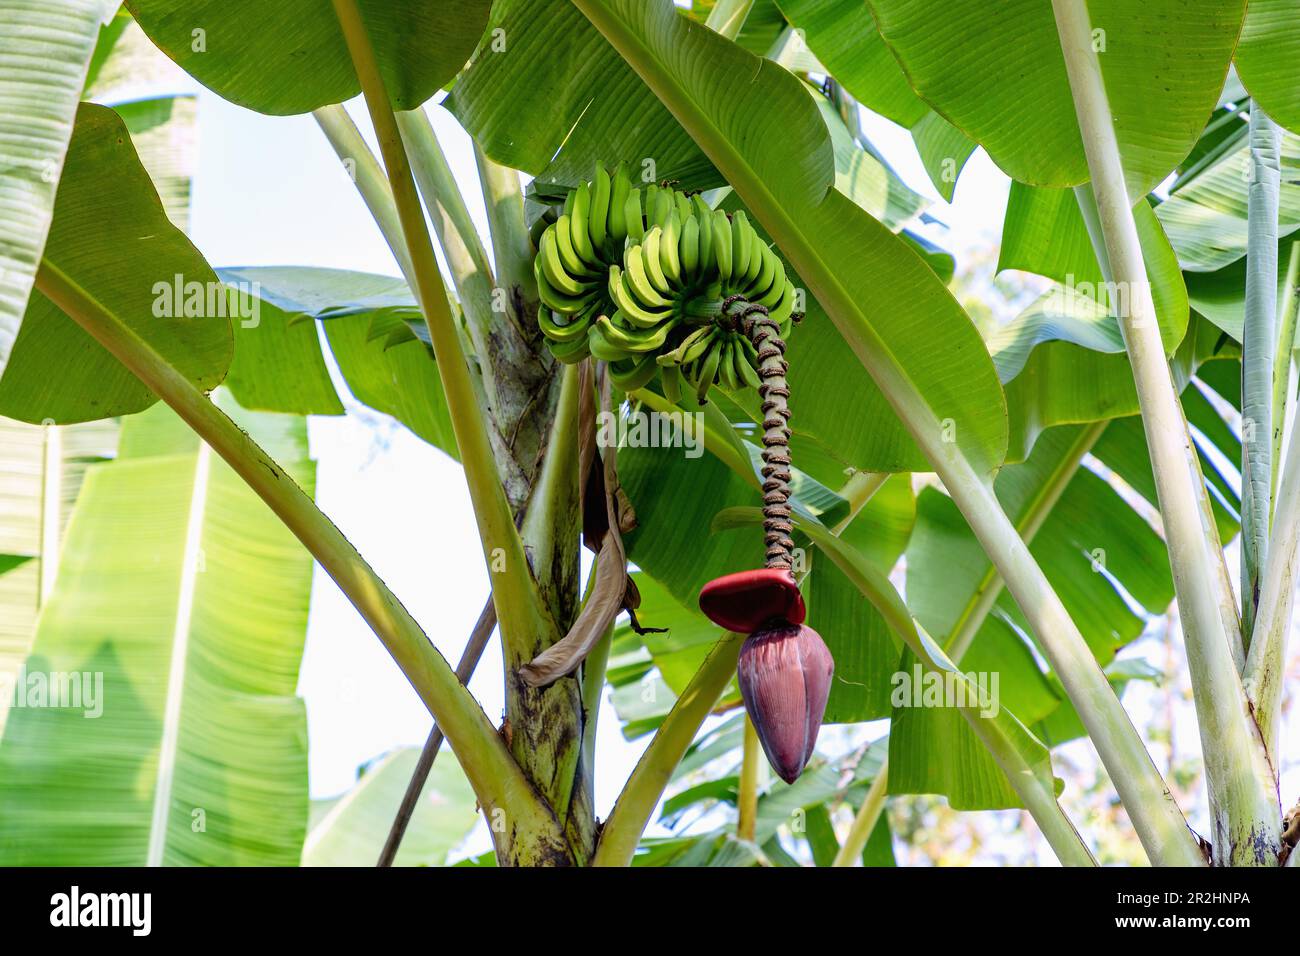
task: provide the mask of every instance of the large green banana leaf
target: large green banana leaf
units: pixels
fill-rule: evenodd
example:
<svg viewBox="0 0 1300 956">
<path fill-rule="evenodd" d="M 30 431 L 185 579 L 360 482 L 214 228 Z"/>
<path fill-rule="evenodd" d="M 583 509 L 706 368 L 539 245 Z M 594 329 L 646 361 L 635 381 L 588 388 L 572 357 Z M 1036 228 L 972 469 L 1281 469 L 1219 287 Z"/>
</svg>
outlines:
<svg viewBox="0 0 1300 956">
<path fill-rule="evenodd" d="M 1238 76 L 1250 94 L 1275 121 L 1294 132 L 1300 132 L 1300 89 L 1295 82 L 1295 63 L 1300 50 L 1300 3 L 1295 0 L 1250 0 L 1244 25 L 1235 55 Z"/>
<path fill-rule="evenodd" d="M 801 31 L 807 45 L 835 78 L 862 105 L 906 128 L 912 128 L 931 111 L 909 84 L 906 76 L 878 31 L 869 7 L 860 0 L 778 0 L 778 5 L 790 23 Z"/>
<path fill-rule="evenodd" d="M 51 225 L 58 187 L 82 91 L 101 27 L 117 7 L 115 0 L 11 0 L 0 7 L 0 156 L 0 222 L 5 224 L 0 236 L 0 375 L 4 374 L 13 352 Z"/>
<path fill-rule="evenodd" d="M 189 232 L 192 182 L 197 160 L 198 107 L 196 98 L 188 95 L 163 95 L 119 103 L 109 103 L 122 119 L 131 135 L 132 141 L 172 223 L 184 232 Z"/>
<path fill-rule="evenodd" d="M 113 311 L 201 389 L 209 390 L 219 384 L 229 364 L 232 348 L 229 322 L 220 314 L 212 315 L 203 294 L 192 310 L 182 306 L 175 288 L 220 289 L 216 276 L 182 232 L 170 223 L 119 115 L 107 108 L 83 103 L 79 110 L 44 255 L 48 262 Z M 67 423 L 92 420 L 139 411 L 152 405 L 157 398 L 44 295 L 33 293 L 7 365 L 0 377 L 0 413 L 25 421 Z"/>
<path fill-rule="evenodd" d="M 88 466 L 112 457 L 116 450 L 118 427 L 112 420 L 69 426 L 37 426 L 0 418 L 0 684 L 7 687 L 30 650 L 39 609 L 51 592 L 57 574 L 60 543 Z M 0 731 L 4 726 L 12 696 L 0 692 Z"/>
<path fill-rule="evenodd" d="M 1005 385 L 1011 428 L 1007 461 L 1024 461 L 1038 436 L 1045 428 L 1091 421 L 1103 421 L 1140 413 L 1128 355 L 1085 351 L 1066 341 L 1052 341 L 1039 345 L 1020 374 Z M 1206 361 L 1216 358 L 1240 358 L 1240 349 L 1218 328 L 1194 313 L 1182 343 L 1169 362 L 1177 385 L 1181 388 Z"/>
<path fill-rule="evenodd" d="M 977 147 L 976 143 L 937 113 L 931 111 L 911 129 L 913 139 L 927 173 L 937 191 L 950 203 L 953 199 L 958 178 L 966 163 Z"/>
<path fill-rule="evenodd" d="M 111 458 L 116 453 L 118 425 L 113 419 L 73 425 L 34 425 L 8 420 L 0 421 L 3 482 L 0 557 L 0 601 L 0 645 L 0 672 L 11 677 L 30 649 L 39 606 L 52 590 L 62 535 L 88 465 Z M 168 84 L 180 72 L 150 44 L 124 11 L 120 11 L 101 31 L 88 73 L 85 94 L 109 105 L 125 95 L 135 97 L 116 106 L 148 171 L 161 192 L 169 218 L 182 230 L 188 224 L 190 185 L 195 156 L 196 109 L 193 97 L 167 95 Z M 0 729 L 10 702 L 9 695 L 0 695 Z"/>
<path fill-rule="evenodd" d="M 986 330 L 989 348 L 1005 386 L 1011 423 L 1010 460 L 1022 460 L 1043 428 L 1061 424 L 1103 420 L 1137 412 L 1136 392 L 1115 313 L 1116 300 L 1125 290 L 1107 287 L 1073 192 L 1013 183 L 1006 212 L 998 268 L 1030 272 L 1053 280 L 1053 285 L 1011 322 Z M 1176 255 L 1149 204 L 1139 203 L 1134 209 L 1162 337 L 1169 354 L 1189 338 L 1189 298 Z"/>
<path fill-rule="evenodd" d="M 305 635 L 312 571 L 311 558 L 261 500 L 166 407 L 160 405 L 124 423 L 118 459 L 91 467 L 66 535 L 55 591 L 41 613 L 35 640 L 0 745 L 0 860 L 9 865 L 294 865 L 298 860 L 307 820 L 306 724 L 303 702 L 294 696 Z M 246 413 L 227 399 L 223 407 L 309 491 L 315 479 L 302 418 Z M 51 675 L 65 678 L 83 697 L 40 700 L 38 686 Z"/>
<path fill-rule="evenodd" d="M 331 0 L 128 0 L 127 6 L 154 43 L 198 81 L 231 102 L 264 113 L 279 115 L 304 113 L 325 105 L 344 102 L 361 91 Z M 491 5 L 490 0 L 439 0 L 435 4 L 413 0 L 358 0 L 390 97 L 397 110 L 415 110 L 457 75 L 482 35 Z"/>
<path fill-rule="evenodd" d="M 910 130 L 935 189 L 951 202 L 960 172 L 976 144 L 932 109 L 912 89 L 905 74 L 880 35 L 869 7 L 861 0 L 780 0 L 781 10 L 828 71 L 861 104 Z"/>
<path fill-rule="evenodd" d="M 287 313 L 267 299 L 259 297 L 260 286 L 255 280 L 233 279 L 226 269 L 218 272 L 231 286 L 231 292 L 239 306 L 238 317 L 232 324 L 235 340 L 234 355 L 225 384 L 239 401 L 248 408 L 296 414 L 339 415 L 344 410 L 325 363 L 315 322 Z"/>
<path fill-rule="evenodd" d="M 985 0 L 867 0 L 883 38 L 898 58 L 914 89 L 939 113 L 986 149 L 993 160 L 1014 179 L 1034 185 L 1065 187 L 1087 182 L 1089 175 L 1051 3 L 1040 0 L 1008 0 L 991 7 Z M 1177 0 L 1087 0 L 1108 98 L 1131 197 L 1136 200 L 1161 182 L 1191 151 L 1222 90 L 1246 7 L 1245 0 L 1190 4 Z"/>
<path fill-rule="evenodd" d="M 316 810 L 302 850 L 302 866 L 373 867 L 378 859 L 420 755 L 420 748 L 406 747 L 392 751 L 362 769 L 358 782 L 346 793 Z M 468 835 L 478 821 L 474 793 L 451 752 L 444 749 L 431 770 L 394 861 L 395 866 L 444 866 L 449 853 Z"/>
<path fill-rule="evenodd" d="M 835 187 L 875 218 L 896 231 L 919 216 L 928 205 L 928 201 L 908 187 L 881 158 L 858 143 L 832 104 L 819 92 L 813 92 L 814 98 L 830 133 L 835 157 Z"/>
</svg>

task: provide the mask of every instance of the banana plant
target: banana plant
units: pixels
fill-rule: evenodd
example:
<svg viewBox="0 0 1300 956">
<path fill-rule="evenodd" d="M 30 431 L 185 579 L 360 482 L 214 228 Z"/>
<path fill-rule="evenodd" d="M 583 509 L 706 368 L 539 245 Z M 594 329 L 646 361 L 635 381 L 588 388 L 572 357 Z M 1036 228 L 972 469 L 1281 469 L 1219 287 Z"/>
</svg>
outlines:
<svg viewBox="0 0 1300 956">
<path fill-rule="evenodd" d="M 4 7 L 0 137 L 25 151 L 0 171 L 0 407 L 20 439 L 1 487 L 0 594 L 27 602 L 0 672 L 98 671 L 112 684 L 102 724 L 39 708 L 12 710 L 0 741 L 0 859 L 73 863 L 87 834 L 107 863 L 444 863 L 480 813 L 497 865 L 886 865 L 894 862 L 888 799 L 937 793 L 957 810 L 1023 809 L 1062 864 L 1106 863 L 1098 841 L 1077 824 L 1055 747 L 1086 737 L 1152 865 L 1280 865 L 1295 857 L 1283 814 L 1281 712 L 1300 526 L 1300 451 L 1291 437 L 1297 270 L 1296 105 L 1282 59 L 1295 29 L 1286 4 L 1011 0 L 993 12 L 976 0 L 717 0 L 515 0 L 282 2 L 61 0 Z M 491 592 L 481 639 L 498 623 L 506 707 L 499 727 L 466 687 L 477 653 L 456 667 L 313 500 L 302 415 L 338 415 L 356 403 L 392 417 L 462 466 Z M 113 83 L 166 60 L 227 101 L 273 116 L 311 114 L 389 248 L 400 278 L 293 266 L 211 265 L 186 236 L 193 100 L 114 101 Z M 437 724 L 428 748 L 385 754 L 337 802 L 308 809 L 302 706 L 294 696 L 309 555 L 331 576 L 389 652 Z M 977 147 L 1011 180 L 996 271 L 1034 275 L 1038 291 L 1003 323 L 973 320 L 960 262 L 932 242 L 943 210 L 908 187 L 869 137 L 863 109 L 908 129 L 934 190 L 948 202 Z M 1130 683 L 1154 676 L 1123 649 L 1176 606 L 1205 758 L 1205 805 L 1179 804 L 1121 699 Z M 651 738 L 603 824 L 596 821 L 597 719 L 607 690 L 628 736 Z M 447 110 L 472 138 L 481 196 L 463 193 L 428 111 Z M 122 626 L 142 599 L 118 583 L 134 556 L 163 565 L 134 640 Z M 214 571 L 261 603 L 220 643 Z M 151 508 L 152 533 L 108 561 L 102 542 L 131 508 Z M 78 483 L 86 436 L 120 418 L 121 444 Z M 946 689 L 934 703 L 899 700 L 898 679 Z M 115 756 L 88 778 L 65 769 L 98 748 Z M 648 418 L 683 452 L 628 437 Z M 27 54 L 57 32 L 58 70 Z M 1013 74 L 995 66 L 1008 48 L 1032 50 Z M 374 140 L 341 104 L 360 94 Z M 887 718 L 888 733 L 867 739 L 856 725 Z M 1240 569 L 1223 550 L 1240 533 Z M 444 736 L 456 760 L 431 761 Z"/>
</svg>

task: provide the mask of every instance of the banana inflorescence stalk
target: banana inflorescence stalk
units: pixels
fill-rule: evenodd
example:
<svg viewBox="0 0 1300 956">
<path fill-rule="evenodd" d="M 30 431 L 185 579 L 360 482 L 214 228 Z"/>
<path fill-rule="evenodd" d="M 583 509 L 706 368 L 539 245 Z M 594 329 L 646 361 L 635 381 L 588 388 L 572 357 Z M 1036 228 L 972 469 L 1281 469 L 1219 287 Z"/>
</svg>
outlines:
<svg viewBox="0 0 1300 956">
<path fill-rule="evenodd" d="M 786 378 L 788 364 L 785 358 L 785 345 L 778 323 L 761 304 L 747 302 L 738 294 L 725 301 L 723 310 L 728 313 L 739 304 L 737 326 L 745 341 L 754 351 L 758 360 L 758 390 L 763 416 L 763 489 L 764 496 L 765 568 L 790 571 L 793 566 L 794 549 L 790 504 L 790 436 L 788 399 L 790 394 Z"/>
<path fill-rule="evenodd" d="M 760 359 L 752 340 L 724 312 L 723 303 L 737 296 L 766 309 L 778 336 L 787 334 L 794 313 L 795 289 L 779 256 L 759 237 L 742 210 L 732 214 L 711 208 L 702 197 L 653 183 L 635 188 L 622 165 L 611 174 L 598 164 L 593 179 L 571 192 L 555 219 L 539 235 L 535 271 L 542 305 L 539 323 L 553 353 L 563 362 L 577 362 L 589 356 L 609 363 L 613 383 L 626 391 L 644 387 L 659 374 L 665 396 L 676 403 L 688 388 L 701 404 L 714 384 L 732 392 L 761 386 Z"/>
</svg>

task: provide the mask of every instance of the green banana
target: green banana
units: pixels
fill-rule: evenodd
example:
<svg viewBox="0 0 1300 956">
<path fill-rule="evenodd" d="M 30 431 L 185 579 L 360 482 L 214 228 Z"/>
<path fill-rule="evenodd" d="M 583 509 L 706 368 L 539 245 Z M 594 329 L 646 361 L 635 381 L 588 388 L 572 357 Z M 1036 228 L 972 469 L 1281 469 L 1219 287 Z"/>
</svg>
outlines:
<svg viewBox="0 0 1300 956">
<path fill-rule="evenodd" d="M 673 191 L 660 186 L 655 198 L 653 223 L 662 228 L 666 223 L 669 215 L 674 206 Z"/>
<path fill-rule="evenodd" d="M 663 229 L 657 225 L 649 230 L 642 245 L 642 255 L 645 272 L 654 288 L 663 296 L 669 296 L 673 289 L 663 271 L 660 248 L 662 243 Z"/>
<path fill-rule="evenodd" d="M 587 334 L 580 337 L 571 342 L 564 342 L 548 341 L 548 347 L 555 358 L 565 364 L 575 364 L 588 357 L 589 353 Z"/>
<path fill-rule="evenodd" d="M 594 324 L 588 328 L 588 348 L 592 357 L 602 361 L 611 362 L 629 358 L 633 353 L 627 349 L 610 342 L 602 333 L 598 325 Z"/>
<path fill-rule="evenodd" d="M 603 337 L 613 346 L 637 353 L 653 352 L 663 345 L 670 333 L 677 323 L 675 319 L 663 323 L 655 329 L 636 332 L 618 328 L 610 318 L 603 316 L 596 318 L 596 326 Z"/>
<path fill-rule="evenodd" d="M 680 286 L 683 280 L 679 247 L 682 225 L 681 219 L 675 209 L 670 214 L 661 236 L 659 245 L 661 269 L 670 287 Z"/>
<path fill-rule="evenodd" d="M 560 361 L 575 362 L 588 355 L 617 366 L 612 373 L 620 387 L 642 387 L 661 368 L 664 393 L 689 408 L 695 399 L 702 403 L 714 384 L 730 391 L 757 387 L 761 381 L 756 350 L 751 341 L 719 317 L 723 300 L 736 293 L 765 308 L 784 336 L 790 327 L 796 290 L 777 251 L 763 241 L 742 209 L 730 216 L 709 206 L 701 194 L 691 195 L 655 182 L 639 189 L 622 163 L 610 171 L 597 163 L 590 181 L 579 185 L 566 196 L 561 214 L 546 212 L 537 233 L 534 269 L 543 306 L 537 322 L 552 352 Z"/>
<path fill-rule="evenodd" d="M 586 296 L 579 297 L 569 296 L 562 293 L 554 288 L 547 279 L 544 269 L 535 269 L 535 277 L 538 283 L 539 297 L 543 303 L 558 312 L 571 315 L 579 313 L 589 302 Z"/>
<path fill-rule="evenodd" d="M 571 218 L 571 236 L 574 248 L 581 259 L 585 262 L 598 265 L 599 261 L 592 245 L 589 226 L 589 220 L 591 209 L 591 189 L 587 183 L 583 183 L 576 190 Z"/>
<path fill-rule="evenodd" d="M 743 210 L 737 210 L 732 217 L 733 260 L 732 275 L 733 284 L 738 287 L 743 286 L 749 267 L 751 247 L 750 236 L 751 230 L 746 215 Z"/>
<path fill-rule="evenodd" d="M 692 203 L 691 198 L 684 193 L 679 191 L 674 191 L 673 196 L 675 204 L 675 208 L 679 217 L 683 222 L 690 217 L 692 210 Z"/>
<path fill-rule="evenodd" d="M 611 382 L 621 390 L 625 392 L 631 392 L 644 387 L 652 380 L 657 369 L 655 364 L 649 356 L 638 360 L 629 359 L 612 362 L 609 366 Z"/>
<path fill-rule="evenodd" d="M 729 391 L 735 391 L 739 389 L 740 385 L 735 373 L 734 354 L 737 346 L 733 336 L 728 336 L 723 342 L 721 355 L 717 373 L 719 381 L 723 388 Z"/>
<path fill-rule="evenodd" d="M 716 332 L 716 328 L 711 324 L 700 328 L 689 334 L 673 351 L 660 356 L 658 360 L 661 365 L 686 365 L 698 358 L 707 348 Z"/>
<path fill-rule="evenodd" d="M 747 296 L 751 301 L 760 301 L 771 292 L 775 283 L 777 266 L 779 265 L 770 249 L 760 240 L 757 246 L 757 256 L 758 268 L 755 277 L 749 284 Z"/>
<path fill-rule="evenodd" d="M 608 217 L 611 199 L 611 181 L 607 172 L 601 164 L 597 161 L 591 187 L 591 208 L 589 218 L 589 237 L 595 250 L 599 251 L 604 248 L 608 229 Z"/>
<path fill-rule="evenodd" d="M 624 256 L 625 273 L 630 291 L 635 294 L 636 298 L 649 309 L 662 309 L 671 307 L 673 301 L 660 294 L 658 285 L 649 272 L 651 257 L 647 254 L 645 245 L 632 246 Z M 658 267 L 657 254 L 653 258 L 654 265 Z M 659 277 L 662 282 L 663 278 L 661 271 Z M 652 237 L 647 233 L 647 241 Z M 666 280 L 662 287 L 666 288 Z"/>
<path fill-rule="evenodd" d="M 700 404 L 706 403 L 708 390 L 714 382 L 721 359 L 722 343 L 715 341 L 713 346 L 699 364 L 699 377 L 696 382 L 696 397 Z"/>
<path fill-rule="evenodd" d="M 547 231 L 553 236 L 560 261 L 565 271 L 573 276 L 592 277 L 599 277 L 600 272 L 581 260 L 572 244 L 572 220 L 567 214 L 561 216 L 553 228 Z"/>
<path fill-rule="evenodd" d="M 762 380 L 747 354 L 747 350 L 742 346 L 736 350 L 734 361 L 736 373 L 743 386 L 757 389 L 761 385 Z"/>
<path fill-rule="evenodd" d="M 713 254 L 713 236 L 712 219 L 713 211 L 698 193 L 692 200 L 693 208 L 693 218 L 697 219 L 699 230 L 699 244 L 698 269 L 700 274 L 706 274 L 713 269 L 716 261 Z"/>
<path fill-rule="evenodd" d="M 608 238 L 620 250 L 628 232 L 627 203 L 631 187 L 630 180 L 625 166 L 619 163 L 612 178 L 608 220 Z"/>
<path fill-rule="evenodd" d="M 627 244 L 638 244 L 643 241 L 645 231 L 642 207 L 642 196 L 639 188 L 630 189 L 625 205 L 625 215 Z"/>
<path fill-rule="evenodd" d="M 643 305 L 643 300 L 635 294 L 628 274 L 623 272 L 616 266 L 611 267 L 609 290 L 611 298 L 619 310 L 623 312 L 628 322 L 638 327 L 651 328 L 671 317 L 671 312 L 664 310 L 660 307 Z"/>
<path fill-rule="evenodd" d="M 758 282 L 765 261 L 762 253 L 767 246 L 748 222 L 750 258 L 746 274 L 746 283 L 757 293 L 759 289 Z"/>
<path fill-rule="evenodd" d="M 543 234 L 541 244 L 535 261 L 552 287 L 564 295 L 580 297 L 598 286 L 598 282 L 590 281 L 584 282 L 576 279 L 565 269 L 558 250 L 556 238 L 553 232 L 549 230 Z"/>
<path fill-rule="evenodd" d="M 769 307 L 769 314 L 781 327 L 783 336 L 788 334 L 788 325 L 792 315 L 796 292 L 793 283 L 787 279 L 784 283 L 782 295 L 775 305 Z"/>
<path fill-rule="evenodd" d="M 699 257 L 700 225 L 695 216 L 691 215 L 685 220 L 679 245 L 680 260 L 683 276 L 688 280 L 693 280 L 698 273 L 700 264 Z"/>
<path fill-rule="evenodd" d="M 758 286 L 764 290 L 758 294 L 757 302 L 770 310 L 777 305 L 784 293 L 787 281 L 784 267 L 775 251 L 765 246 L 764 256 L 770 261 L 771 273 L 766 286 L 762 286 L 762 275 Z"/>
<path fill-rule="evenodd" d="M 669 402 L 676 404 L 681 400 L 683 379 L 680 367 L 676 365 L 670 365 L 662 368 L 661 375 L 661 383 L 664 396 Z"/>
<path fill-rule="evenodd" d="M 566 343 L 581 339 L 585 342 L 587 329 L 598 311 L 598 307 L 592 306 L 576 316 L 566 316 L 546 308 L 538 309 L 538 323 L 544 334 L 551 342 Z M 568 322 L 562 325 L 558 320 L 560 318 L 568 318 Z"/>
<path fill-rule="evenodd" d="M 713 214 L 713 248 L 717 261 L 718 272 L 724 284 L 730 279 L 733 271 L 733 253 L 732 224 L 724 210 L 715 210 Z"/>
</svg>

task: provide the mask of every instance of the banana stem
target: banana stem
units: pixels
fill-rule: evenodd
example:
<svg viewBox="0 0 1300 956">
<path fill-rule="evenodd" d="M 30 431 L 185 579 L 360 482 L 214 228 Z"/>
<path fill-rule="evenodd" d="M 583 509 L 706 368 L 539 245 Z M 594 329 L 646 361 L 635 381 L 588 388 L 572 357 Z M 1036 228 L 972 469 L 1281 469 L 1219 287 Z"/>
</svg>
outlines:
<svg viewBox="0 0 1300 956">
<path fill-rule="evenodd" d="M 584 769 L 591 791 L 594 778 L 596 741 L 601 695 L 604 687 L 614 628 L 612 623 L 604 635 L 582 662 L 581 695 L 583 711 L 583 739 L 582 756 Z"/>
<path fill-rule="evenodd" d="M 887 783 L 888 769 L 887 762 L 881 765 L 843 842 L 832 863 L 832 867 L 852 867 L 859 858 L 885 807 L 888 788 Z"/>
<path fill-rule="evenodd" d="M 1249 131 L 1250 171 L 1248 209 L 1248 250 L 1242 352 L 1242 406 L 1241 609 L 1242 629 L 1248 644 L 1252 635 L 1261 582 L 1268 560 L 1269 519 L 1272 511 L 1271 495 L 1274 470 L 1271 453 L 1281 421 L 1275 422 L 1273 409 L 1275 352 L 1277 345 L 1278 228 L 1281 132 L 1257 104 L 1252 101 Z"/>
<path fill-rule="evenodd" d="M 55 266 L 44 260 L 36 280 L 41 291 L 175 411 L 259 495 L 327 572 L 384 644 L 448 738 L 487 816 L 499 809 L 518 825 L 500 840 L 529 841 L 542 852 L 567 855 L 567 847 L 556 820 L 527 781 L 484 712 L 401 603 L 341 533 L 273 459 L 145 341 Z"/>
<path fill-rule="evenodd" d="M 1261 583 L 1261 593 L 1254 637 L 1250 645 L 1245 665 L 1243 682 L 1250 696 L 1254 715 L 1268 752 L 1278 758 L 1277 736 L 1285 672 L 1285 658 L 1291 623 L 1297 570 L 1297 553 L 1300 549 L 1300 442 L 1292 435 L 1279 485 L 1276 519 L 1269 545 L 1270 559 Z"/>
<path fill-rule="evenodd" d="M 419 296 L 441 375 L 479 531 L 484 559 L 490 571 L 503 640 L 508 644 L 526 646 L 541 629 L 554 629 L 542 610 L 540 597 L 506 498 L 497 477 L 497 468 L 434 251 L 398 124 L 356 0 L 332 0 L 375 127 L 406 244 L 411 257 Z"/>
</svg>

